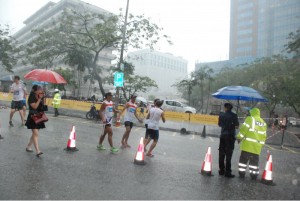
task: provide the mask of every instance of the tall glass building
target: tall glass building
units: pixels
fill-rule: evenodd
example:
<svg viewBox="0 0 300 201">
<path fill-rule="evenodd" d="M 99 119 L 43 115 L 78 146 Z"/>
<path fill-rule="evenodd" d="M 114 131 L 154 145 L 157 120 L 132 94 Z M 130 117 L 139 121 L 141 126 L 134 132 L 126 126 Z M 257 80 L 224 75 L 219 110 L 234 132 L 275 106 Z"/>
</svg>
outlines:
<svg viewBox="0 0 300 201">
<path fill-rule="evenodd" d="M 229 59 L 238 59 L 245 60 L 262 57 L 269 57 L 278 54 L 286 54 L 286 56 L 290 56 L 284 51 L 285 47 L 284 46 L 288 41 L 287 36 L 288 38 L 289 33 L 294 32 L 300 28 L 300 0 L 231 0 L 230 43 Z"/>
</svg>

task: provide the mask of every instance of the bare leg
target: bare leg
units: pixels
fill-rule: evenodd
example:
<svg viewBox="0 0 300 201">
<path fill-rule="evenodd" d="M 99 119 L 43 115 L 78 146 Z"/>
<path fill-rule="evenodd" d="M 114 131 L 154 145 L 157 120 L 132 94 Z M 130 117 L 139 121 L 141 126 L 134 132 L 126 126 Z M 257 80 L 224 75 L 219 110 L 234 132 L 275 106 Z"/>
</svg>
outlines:
<svg viewBox="0 0 300 201">
<path fill-rule="evenodd" d="M 101 146 L 103 142 L 107 133 L 106 128 L 104 128 L 104 132 L 103 133 L 100 137 L 99 139 L 99 143 Z"/>
<path fill-rule="evenodd" d="M 129 137 L 129 134 L 131 130 L 129 126 L 126 126 L 126 129 L 124 133 L 122 138 L 121 143 L 123 146 L 127 145 L 127 141 Z"/>
<path fill-rule="evenodd" d="M 40 130 L 36 129 L 32 129 L 32 140 L 37 154 L 41 152 L 40 151 L 38 141 L 38 137 L 39 133 L 37 132 Z"/>
<path fill-rule="evenodd" d="M 144 149 L 146 152 L 146 146 L 150 143 L 151 139 L 152 138 L 148 138 L 144 140 Z"/>
<path fill-rule="evenodd" d="M 23 110 L 19 110 L 19 112 L 21 119 L 23 125 L 24 123 L 24 115 Z"/>
<path fill-rule="evenodd" d="M 33 137 L 31 135 L 29 142 L 27 146 L 27 149 L 31 149 L 31 147 L 33 143 Z"/>
<path fill-rule="evenodd" d="M 23 106 L 23 114 L 24 120 L 26 117 L 26 108 L 27 107 Z"/>
<path fill-rule="evenodd" d="M 113 143 L 112 139 L 113 133 L 111 127 L 109 127 L 107 128 L 108 136 L 108 141 L 110 145 L 110 147 L 113 147 Z"/>
<path fill-rule="evenodd" d="M 12 109 L 10 113 L 10 117 L 9 121 L 12 121 L 13 116 L 15 112 L 15 109 Z"/>
<path fill-rule="evenodd" d="M 154 148 L 156 147 L 157 141 L 153 141 L 153 143 L 152 143 L 148 152 L 147 155 L 151 155 Z"/>
</svg>

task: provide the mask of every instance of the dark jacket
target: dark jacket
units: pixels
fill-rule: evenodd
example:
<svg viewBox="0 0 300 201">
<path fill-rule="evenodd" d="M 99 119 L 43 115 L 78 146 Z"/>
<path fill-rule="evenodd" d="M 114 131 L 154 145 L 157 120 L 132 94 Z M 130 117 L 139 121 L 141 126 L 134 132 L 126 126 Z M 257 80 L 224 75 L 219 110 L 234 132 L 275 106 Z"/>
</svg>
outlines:
<svg viewBox="0 0 300 201">
<path fill-rule="evenodd" d="M 226 135 L 230 134 L 231 135 L 235 135 L 235 127 L 238 126 L 239 126 L 238 118 L 236 114 L 231 111 L 226 111 L 228 112 L 222 113 L 220 114 L 218 124 L 222 129 L 221 130 L 221 135 Z"/>
</svg>

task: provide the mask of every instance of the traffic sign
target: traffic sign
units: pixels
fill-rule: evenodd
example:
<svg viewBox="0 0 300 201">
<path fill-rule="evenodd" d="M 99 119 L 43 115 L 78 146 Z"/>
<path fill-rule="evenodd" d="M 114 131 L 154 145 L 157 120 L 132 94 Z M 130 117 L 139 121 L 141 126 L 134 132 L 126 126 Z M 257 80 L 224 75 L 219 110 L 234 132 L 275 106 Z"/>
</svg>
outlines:
<svg viewBox="0 0 300 201">
<path fill-rule="evenodd" d="M 117 87 L 123 87 L 124 85 L 123 86 L 124 80 L 124 73 L 120 72 L 116 72 L 114 75 L 114 86 Z"/>
</svg>

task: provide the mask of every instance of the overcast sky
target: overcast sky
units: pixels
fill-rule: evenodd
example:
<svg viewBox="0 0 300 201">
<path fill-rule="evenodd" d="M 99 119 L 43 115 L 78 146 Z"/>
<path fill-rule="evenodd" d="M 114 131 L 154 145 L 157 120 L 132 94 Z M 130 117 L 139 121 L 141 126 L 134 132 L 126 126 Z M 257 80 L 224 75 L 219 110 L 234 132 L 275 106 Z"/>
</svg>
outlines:
<svg viewBox="0 0 300 201">
<path fill-rule="evenodd" d="M 156 49 L 163 52 L 169 52 L 177 56 L 181 56 L 189 61 L 189 72 L 194 70 L 194 65 L 197 60 L 202 62 L 211 61 L 223 60 L 228 58 L 229 44 L 230 6 L 230 0 L 130 0 L 129 12 L 135 14 L 142 14 L 153 19 L 156 23 L 164 28 L 164 33 L 170 36 L 174 45 L 170 46 L 163 43 Z M 48 0 L 0 0 L 0 23 L 10 25 L 13 33 L 19 30 L 23 25 L 23 21 L 48 2 Z M 127 0 L 82 0 L 84 1 L 117 14 L 120 7 L 125 11 Z M 57 2 L 60 0 L 51 0 Z"/>
</svg>

